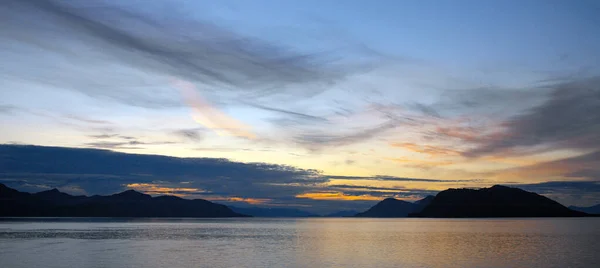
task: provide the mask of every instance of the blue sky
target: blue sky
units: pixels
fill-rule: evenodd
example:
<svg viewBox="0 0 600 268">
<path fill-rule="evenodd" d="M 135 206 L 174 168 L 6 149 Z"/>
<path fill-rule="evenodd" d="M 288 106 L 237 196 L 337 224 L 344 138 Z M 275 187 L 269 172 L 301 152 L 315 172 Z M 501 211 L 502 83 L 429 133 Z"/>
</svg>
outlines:
<svg viewBox="0 0 600 268">
<path fill-rule="evenodd" d="M 498 183 L 532 185 L 549 182 L 597 182 L 600 178 L 592 158 L 600 148 L 596 133 L 600 124 L 598 117 L 600 34 L 599 4 L 594 1 L 184 1 L 128 1 L 98 0 L 76 3 L 57 0 L 9 0 L 0 5 L 0 55 L 5 63 L 0 66 L 0 143 L 108 149 L 122 152 L 187 157 L 218 157 L 240 162 L 261 162 L 317 170 L 330 176 L 363 176 L 360 180 L 329 179 L 317 188 L 295 192 L 295 198 L 357 200 L 371 201 L 390 196 L 417 199 L 422 190 L 435 191 L 451 187 L 479 187 Z M 563 193 L 558 197 L 563 203 L 584 204 L 599 202 L 598 193 L 593 190 L 581 194 Z M 332 185 L 342 185 L 414 190 L 413 196 L 391 191 L 354 194 Z M 437 180 L 433 183 L 373 180 L 380 175 Z M 253 198 L 233 192 L 231 196 Z"/>
<path fill-rule="evenodd" d="M 496 66 L 512 69 L 518 66 L 541 70 L 562 70 L 569 66 L 552 64 L 568 59 L 576 67 L 597 62 L 589 54 L 595 54 L 599 40 L 596 27 L 600 20 L 595 16 L 598 6 L 594 1 L 443 1 L 303 1 L 299 3 L 292 1 L 237 1 L 217 9 L 215 20 L 224 20 L 229 25 L 253 35 L 259 34 L 263 38 L 283 39 L 295 42 L 294 37 L 286 33 L 289 29 L 323 36 L 325 40 L 338 38 L 366 44 L 376 51 L 401 57 L 405 57 L 459 69 L 477 69 Z M 203 7 L 202 3 L 195 3 Z"/>
</svg>

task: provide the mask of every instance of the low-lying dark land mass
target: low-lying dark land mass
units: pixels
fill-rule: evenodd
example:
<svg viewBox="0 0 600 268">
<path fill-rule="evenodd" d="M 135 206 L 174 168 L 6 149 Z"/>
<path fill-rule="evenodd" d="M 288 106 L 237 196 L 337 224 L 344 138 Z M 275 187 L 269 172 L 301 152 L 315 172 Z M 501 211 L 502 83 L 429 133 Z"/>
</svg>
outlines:
<svg viewBox="0 0 600 268">
<path fill-rule="evenodd" d="M 589 216 L 588 214 L 570 209 L 553 200 L 535 193 L 526 191 L 521 189 L 497 185 L 489 188 L 476 189 L 448 189 L 437 194 L 430 204 L 425 207 L 421 212 L 412 214 L 409 216 L 420 217 L 451 218 L 506 217 L 578 217 Z"/>
<path fill-rule="evenodd" d="M 600 214 L 600 204 L 598 204 L 596 205 L 587 207 L 569 206 L 569 210 L 570 209 L 577 211 L 584 212 L 590 214 Z"/>
<path fill-rule="evenodd" d="M 131 190 L 108 196 L 75 196 L 60 192 L 56 189 L 35 193 L 19 192 L 0 183 L 0 217 L 246 217 L 250 216 L 265 217 L 316 217 L 320 216 L 302 210 L 282 208 L 264 208 L 252 207 L 246 208 L 230 207 L 200 199 L 189 200 L 173 196 L 161 196 L 155 197 Z M 500 217 L 572 217 L 599 216 L 568 208 L 546 197 L 516 188 L 497 185 L 489 188 L 475 189 L 449 189 L 415 202 L 410 202 L 388 198 L 380 202 L 365 212 L 354 214 L 355 217 L 389 218 L 400 217 L 465 218 Z M 351 212 L 346 211 L 334 216 L 352 216 Z M 592 212 L 595 207 L 585 208 Z"/>
<path fill-rule="evenodd" d="M 173 196 L 162 196 L 154 197 L 131 190 L 108 196 L 73 196 L 59 191 L 55 189 L 32 194 L 21 192 L 0 184 L 0 217 L 7 217 L 243 217 L 247 215 L 234 212 L 227 206 L 200 199 L 189 200 Z"/>
<path fill-rule="evenodd" d="M 548 198 L 532 192 L 528 192 L 521 189 L 497 185 L 489 188 L 475 189 L 449 189 L 438 193 L 435 197 L 431 196 L 413 203 L 391 198 L 385 199 L 366 211 L 355 215 L 358 217 L 374 217 L 378 218 L 397 217 L 420 217 L 443 218 L 471 218 L 494 217 L 573 217 L 596 216 L 568 208 Z"/>
</svg>

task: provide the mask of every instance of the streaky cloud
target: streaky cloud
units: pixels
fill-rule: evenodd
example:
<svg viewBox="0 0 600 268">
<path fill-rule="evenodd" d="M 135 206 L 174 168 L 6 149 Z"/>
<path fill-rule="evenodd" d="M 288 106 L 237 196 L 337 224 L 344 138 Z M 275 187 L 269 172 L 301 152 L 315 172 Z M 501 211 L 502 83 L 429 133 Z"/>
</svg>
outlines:
<svg viewBox="0 0 600 268">
<path fill-rule="evenodd" d="M 31 70 L 21 65 L 1 75 L 32 82 L 41 82 L 80 91 L 91 96 L 109 98 L 131 105 L 157 108 L 178 105 L 174 99 L 163 99 L 160 94 L 147 94 L 134 88 L 147 85 L 140 75 L 145 71 L 168 77 L 173 77 L 201 85 L 203 91 L 235 93 L 233 98 L 242 98 L 247 101 L 275 94 L 293 95 L 297 97 L 310 96 L 327 89 L 329 85 L 344 79 L 349 74 L 366 71 L 365 66 L 340 62 L 335 52 L 319 51 L 305 53 L 288 46 L 242 35 L 215 22 L 204 21 L 174 11 L 167 13 L 150 3 L 142 9 L 135 9 L 117 1 L 88 1 L 84 2 L 51 0 L 5 0 L 0 5 L 0 13 L 5 19 L 0 32 L 2 41 L 24 45 L 22 49 L 30 48 L 30 53 L 11 54 L 11 58 L 23 62 L 43 62 L 42 58 L 35 59 L 37 52 L 55 56 L 61 59 L 52 63 L 62 67 L 40 70 L 35 77 L 30 75 Z M 92 73 L 83 71 L 90 61 L 100 67 L 104 62 L 113 67 L 117 63 L 127 68 L 119 67 L 119 71 L 133 71 L 119 78 L 119 73 L 101 68 Z M 59 43 L 50 42 L 44 37 L 48 31 L 56 32 Z M 61 60 L 66 56 L 70 58 L 69 62 Z"/>
<path fill-rule="evenodd" d="M 174 134 L 185 139 L 191 140 L 194 141 L 201 141 L 203 140 L 203 136 L 200 130 L 196 129 L 182 129 L 171 132 Z"/>
<path fill-rule="evenodd" d="M 549 150 L 562 149 L 571 149 L 587 151 L 600 149 L 600 135 L 596 134 L 600 132 L 600 103 L 600 77 L 593 77 L 574 80 L 548 86 L 553 90 L 547 101 L 507 120 L 501 124 L 502 130 L 476 139 L 477 147 L 465 152 L 464 156 L 475 157 L 492 154 L 518 152 L 518 149 L 540 146 L 547 146 Z"/>
<path fill-rule="evenodd" d="M 402 177 L 388 176 L 379 175 L 377 176 L 326 176 L 331 179 L 352 180 L 365 180 L 388 181 L 393 181 L 416 182 L 476 182 L 481 181 L 476 179 L 470 180 L 441 180 L 435 179 L 413 178 L 406 178 Z"/>
</svg>

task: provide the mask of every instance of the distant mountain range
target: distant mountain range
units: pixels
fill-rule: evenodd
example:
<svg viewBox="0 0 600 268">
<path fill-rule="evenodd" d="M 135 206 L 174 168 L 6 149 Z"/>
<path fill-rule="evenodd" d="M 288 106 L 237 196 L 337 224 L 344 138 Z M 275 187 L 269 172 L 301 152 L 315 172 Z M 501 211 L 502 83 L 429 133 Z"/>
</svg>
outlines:
<svg viewBox="0 0 600 268">
<path fill-rule="evenodd" d="M 386 218 L 403 217 L 407 217 L 409 214 L 419 212 L 433 200 L 434 196 L 428 196 L 425 198 L 417 201 L 413 203 L 401 200 L 390 198 L 385 199 L 369 209 L 364 212 L 355 214 L 355 217 L 367 217 Z"/>
<path fill-rule="evenodd" d="M 587 207 L 569 206 L 569 210 L 570 209 L 577 211 L 584 212 L 590 214 L 600 214 L 600 204 L 598 204 L 593 206 Z"/>
<path fill-rule="evenodd" d="M 354 216 L 359 212 L 355 210 L 342 210 L 344 211 L 340 211 L 324 215 L 323 217 L 350 217 Z"/>
<path fill-rule="evenodd" d="M 189 200 L 173 196 L 160 196 L 156 197 L 130 190 L 108 196 L 73 196 L 54 189 L 33 194 L 21 192 L 0 184 L 0 217 L 7 217 L 243 217 L 248 215 L 232 211 L 227 206 L 200 199 Z"/>
<path fill-rule="evenodd" d="M 301 210 L 297 209 L 289 208 L 274 208 L 252 207 L 241 207 L 229 206 L 234 212 L 255 217 L 319 217 L 320 215 L 315 214 Z"/>
<path fill-rule="evenodd" d="M 155 197 L 131 190 L 108 196 L 75 196 L 63 193 L 55 189 L 31 194 L 15 190 L 0 183 L 0 217 L 246 217 L 250 216 L 261 217 L 319 217 L 319 215 L 293 208 L 231 207 L 200 199 L 189 200 L 173 196 L 161 196 Z M 582 208 L 578 207 L 568 208 L 546 197 L 516 188 L 496 185 L 490 188 L 474 189 L 449 189 L 441 192 L 435 196 L 429 196 L 414 203 L 390 198 L 385 199 L 364 212 L 342 211 L 327 215 L 325 217 L 345 217 L 349 216 L 382 218 L 401 217 L 466 218 L 493 217 L 581 217 L 599 213 L 600 205 Z"/>
<path fill-rule="evenodd" d="M 242 214 L 249 215 L 255 217 L 276 217 L 283 218 L 306 217 L 351 217 L 357 214 L 359 211 L 351 210 L 345 210 L 323 215 L 313 213 L 298 209 L 290 208 L 277 208 L 255 207 L 243 207 L 229 206 L 233 211 Z"/>
<path fill-rule="evenodd" d="M 575 217 L 588 216 L 588 214 L 581 212 L 572 210 L 548 198 L 535 193 L 526 191 L 521 189 L 496 185 L 489 188 L 476 189 L 448 189 L 437 194 L 429 204 L 420 212 L 410 215 L 416 217 L 459 218 L 498 217 Z"/>
</svg>

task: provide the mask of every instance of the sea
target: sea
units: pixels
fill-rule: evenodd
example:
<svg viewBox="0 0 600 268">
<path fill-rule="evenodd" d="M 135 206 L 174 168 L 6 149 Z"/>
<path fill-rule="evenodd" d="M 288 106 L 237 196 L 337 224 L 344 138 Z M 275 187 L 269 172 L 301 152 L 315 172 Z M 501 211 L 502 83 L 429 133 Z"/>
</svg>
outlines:
<svg viewBox="0 0 600 268">
<path fill-rule="evenodd" d="M 389 219 L 349 218 L 248 218 L 214 219 L 147 218 L 141 219 L 108 218 L 1 218 L 0 223 L 0 268 L 36 267 L 212 267 L 306 267 L 310 268 L 329 267 L 600 267 L 600 218 L 558 218 L 466 219 L 419 219 L 411 218 Z"/>
</svg>

